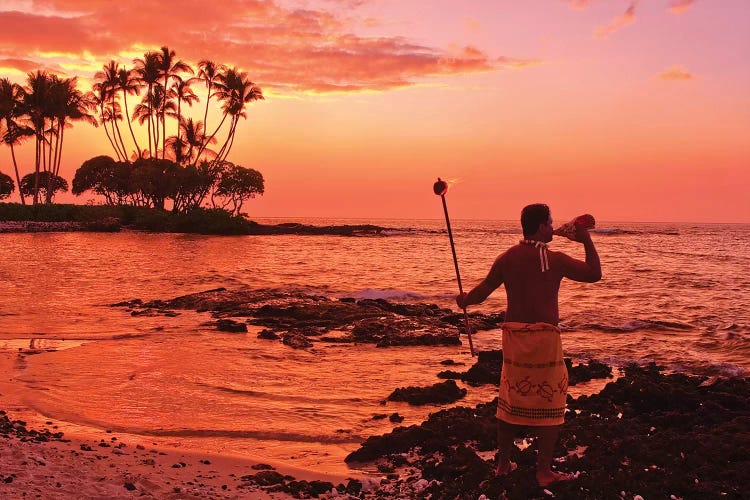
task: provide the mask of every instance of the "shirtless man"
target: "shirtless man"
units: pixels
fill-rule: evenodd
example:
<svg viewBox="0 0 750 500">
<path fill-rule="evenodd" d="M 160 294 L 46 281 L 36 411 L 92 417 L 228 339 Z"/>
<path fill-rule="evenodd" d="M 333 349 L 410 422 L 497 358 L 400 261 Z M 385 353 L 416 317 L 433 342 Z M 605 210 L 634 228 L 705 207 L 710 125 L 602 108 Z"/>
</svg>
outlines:
<svg viewBox="0 0 750 500">
<path fill-rule="evenodd" d="M 503 330 L 504 361 L 498 409 L 498 458 L 497 475 L 504 475 L 515 469 L 516 465 L 509 460 L 517 426 L 533 426 L 538 435 L 538 450 L 536 478 L 541 487 L 553 482 L 570 479 L 571 475 L 551 471 L 551 463 L 554 449 L 563 419 L 567 389 L 567 370 L 564 365 L 559 333 L 558 291 L 563 278 L 581 282 L 595 282 L 601 279 L 601 269 L 599 257 L 587 229 L 576 225 L 575 240 L 583 244 L 585 251 L 585 263 L 560 252 L 548 250 L 545 245 L 553 239 L 553 222 L 548 205 L 534 204 L 524 208 L 521 217 L 524 239 L 518 244 L 508 249 L 496 259 L 485 279 L 469 292 L 457 296 L 456 301 L 461 308 L 484 301 L 495 289 L 504 284 L 507 297 L 507 308 Z M 555 365 L 556 373 L 550 373 L 551 368 L 545 368 L 541 374 L 528 370 L 529 362 L 541 359 L 520 359 L 515 356 L 536 356 L 532 353 L 537 347 L 543 350 L 544 365 Z"/>
</svg>

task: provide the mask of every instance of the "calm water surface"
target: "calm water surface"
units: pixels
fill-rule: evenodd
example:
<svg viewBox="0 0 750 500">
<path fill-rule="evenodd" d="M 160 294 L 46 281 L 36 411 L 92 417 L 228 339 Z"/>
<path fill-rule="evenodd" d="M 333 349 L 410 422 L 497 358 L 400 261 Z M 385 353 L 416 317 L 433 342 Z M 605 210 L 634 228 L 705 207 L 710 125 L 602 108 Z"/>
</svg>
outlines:
<svg viewBox="0 0 750 500">
<path fill-rule="evenodd" d="M 385 237 L 284 236 L 226 237 L 125 232 L 117 234 L 64 233 L 0 234 L 0 348 L 13 351 L 35 349 L 42 353 L 20 357 L 13 369 L 16 396 L 46 418 L 153 438 L 167 444 L 254 455 L 323 471 L 342 471 L 342 458 L 368 436 L 389 431 L 395 424 L 371 416 L 399 412 L 407 425 L 420 422 L 437 407 L 416 408 L 400 403 L 381 404 L 395 387 L 433 384 L 445 358 L 471 364 L 467 347 L 408 347 L 391 349 L 319 343 L 311 350 L 293 350 L 279 343 L 258 340 L 255 326 L 246 334 L 222 333 L 202 324 L 211 320 L 210 315 L 186 311 L 175 317 L 136 317 L 109 304 L 132 299 L 166 299 L 222 286 L 300 290 L 332 297 L 381 297 L 396 301 L 433 303 L 452 308 L 457 286 L 444 221 L 355 221 L 309 220 L 312 225 L 371 223 L 392 228 Z M 745 244 L 750 238 L 750 225 L 646 224 L 600 223 L 594 238 L 602 260 L 604 279 L 597 284 L 562 283 L 560 310 L 566 353 L 577 360 L 594 358 L 620 366 L 628 362 L 655 361 L 671 369 L 707 375 L 745 375 L 750 368 L 750 257 Z M 454 221 L 453 228 L 464 286 L 468 288 L 483 278 L 496 255 L 521 238 L 515 221 Z M 501 348 L 498 331 L 477 333 L 474 345 L 479 349 Z M 495 387 L 471 388 L 463 404 L 474 404 L 494 398 Z M 504 293 L 501 289 L 474 310 L 490 312 L 504 309 Z M 552 247 L 583 259 L 582 246 L 557 238 Z"/>
</svg>

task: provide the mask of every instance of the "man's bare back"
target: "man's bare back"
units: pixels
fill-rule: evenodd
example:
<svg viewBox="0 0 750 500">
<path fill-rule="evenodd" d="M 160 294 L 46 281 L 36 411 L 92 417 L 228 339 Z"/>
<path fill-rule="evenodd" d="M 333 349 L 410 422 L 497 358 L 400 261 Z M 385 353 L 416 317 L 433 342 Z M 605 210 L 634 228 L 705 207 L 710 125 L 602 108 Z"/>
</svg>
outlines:
<svg viewBox="0 0 750 500">
<path fill-rule="evenodd" d="M 559 321 L 558 298 L 560 283 L 563 278 L 584 282 L 595 282 L 601 278 L 601 270 L 599 258 L 588 231 L 582 228 L 576 233 L 576 240 L 583 243 L 586 253 L 586 262 L 578 260 L 563 253 L 544 249 L 549 263 L 548 270 L 542 265 L 541 248 L 534 245 L 535 241 L 545 245 L 552 239 L 552 217 L 544 224 L 540 224 L 538 230 L 521 243 L 510 248 L 496 259 L 486 278 L 469 293 L 459 297 L 457 301 L 460 307 L 481 302 L 501 285 L 505 286 L 507 301 L 505 321 L 532 323 L 543 322 L 557 325 Z"/>
</svg>

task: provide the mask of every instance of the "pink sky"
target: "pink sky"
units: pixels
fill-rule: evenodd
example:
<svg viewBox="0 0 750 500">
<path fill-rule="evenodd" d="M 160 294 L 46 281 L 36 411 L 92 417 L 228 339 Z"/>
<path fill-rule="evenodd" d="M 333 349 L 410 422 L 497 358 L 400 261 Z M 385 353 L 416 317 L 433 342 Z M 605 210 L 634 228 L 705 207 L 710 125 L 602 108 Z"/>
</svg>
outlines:
<svg viewBox="0 0 750 500">
<path fill-rule="evenodd" d="M 81 88 L 88 91 L 93 74 L 112 58 L 130 66 L 133 58 L 165 45 L 190 64 L 206 58 L 244 69 L 263 90 L 267 100 L 250 104 L 229 160 L 264 173 L 267 194 L 246 205 L 250 217 L 441 218 L 442 208 L 430 189 L 437 176 L 456 181 L 447 195 L 452 218 L 516 219 L 523 205 L 541 200 L 550 204 L 557 220 L 586 212 L 608 221 L 750 222 L 750 11 L 746 0 L 553 0 L 503 1 L 331 0 L 114 2 L 109 0 L 4 0 L 0 6 L 0 75 L 22 83 L 28 70 L 43 69 L 81 80 Z M 62 174 L 70 181 L 83 160 L 102 154 L 112 154 L 103 131 L 81 123 L 67 132 Z M 12 174 L 9 149 L 0 147 L 0 172 Z M 29 142 L 20 148 L 25 172 L 30 172 L 33 147 Z M 73 196 L 59 195 L 58 201 L 84 203 L 94 195 Z"/>
</svg>

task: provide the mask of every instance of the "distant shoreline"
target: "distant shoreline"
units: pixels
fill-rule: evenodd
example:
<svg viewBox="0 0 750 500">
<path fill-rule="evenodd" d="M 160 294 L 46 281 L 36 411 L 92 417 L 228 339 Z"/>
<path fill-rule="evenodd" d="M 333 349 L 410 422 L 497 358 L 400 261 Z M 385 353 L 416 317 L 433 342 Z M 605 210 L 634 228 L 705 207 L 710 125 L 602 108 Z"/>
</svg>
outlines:
<svg viewBox="0 0 750 500">
<path fill-rule="evenodd" d="M 117 232 L 124 230 L 163 233 L 177 233 L 219 235 L 323 235 L 346 236 L 383 236 L 387 228 L 370 224 L 348 224 L 317 226 L 293 222 L 274 224 L 261 224 L 241 216 L 236 216 L 219 209 L 196 209 L 183 214 L 159 209 L 144 207 L 101 205 L 46 204 L 34 206 L 11 203 L 0 203 L 0 233 L 74 232 L 78 231 L 93 232 Z"/>
</svg>

